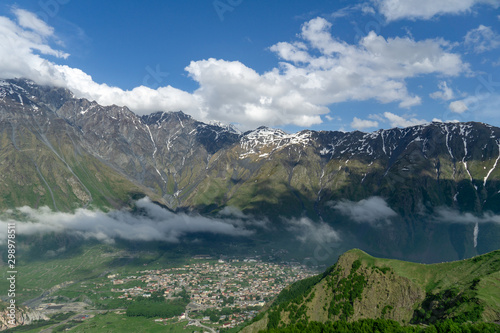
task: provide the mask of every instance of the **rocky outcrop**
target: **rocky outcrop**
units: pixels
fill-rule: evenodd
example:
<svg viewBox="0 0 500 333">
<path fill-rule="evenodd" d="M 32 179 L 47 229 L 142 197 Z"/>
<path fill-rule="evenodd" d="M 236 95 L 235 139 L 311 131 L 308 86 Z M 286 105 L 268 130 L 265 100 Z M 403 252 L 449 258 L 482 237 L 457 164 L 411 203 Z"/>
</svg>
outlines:
<svg viewBox="0 0 500 333">
<path fill-rule="evenodd" d="M 422 287 L 419 286 L 407 278 L 396 274 L 393 270 L 388 267 L 367 266 L 363 264 L 357 269 L 357 273 L 365 278 L 365 284 L 361 296 L 353 301 L 353 313 L 349 320 L 355 321 L 360 319 L 371 318 L 380 318 L 391 319 L 403 323 L 409 323 L 413 316 L 415 305 L 423 301 L 426 294 Z M 347 272 L 351 273 L 353 264 L 357 259 L 356 253 L 347 253 L 339 259 L 338 267 L 339 271 L 343 272 L 344 278 L 348 278 Z"/>
<path fill-rule="evenodd" d="M 500 266 L 500 250 L 462 261 L 430 265 L 376 258 L 368 255 L 362 251 L 355 249 L 342 254 L 337 263 L 321 275 L 298 282 L 284 290 L 268 307 L 265 312 L 259 315 L 260 319 L 246 327 L 244 332 L 256 332 L 260 330 L 306 324 L 313 321 L 323 323 L 339 321 L 346 322 L 353 322 L 363 319 L 388 319 L 396 321 L 402 325 L 415 324 L 433 324 L 439 320 L 476 321 L 494 322 L 498 320 L 499 296 L 490 292 L 500 287 L 497 277 Z"/>
<path fill-rule="evenodd" d="M 6 329 L 24 325 L 29 325 L 36 321 L 45 320 L 49 320 L 49 318 L 42 313 L 38 311 L 28 308 L 22 306 L 20 307 L 16 307 L 15 316 L 15 320 L 13 320 L 11 313 L 8 308 L 0 312 L 0 330 L 4 330 Z M 7 306 L 4 302 L 3 305 L 5 307 Z"/>
</svg>

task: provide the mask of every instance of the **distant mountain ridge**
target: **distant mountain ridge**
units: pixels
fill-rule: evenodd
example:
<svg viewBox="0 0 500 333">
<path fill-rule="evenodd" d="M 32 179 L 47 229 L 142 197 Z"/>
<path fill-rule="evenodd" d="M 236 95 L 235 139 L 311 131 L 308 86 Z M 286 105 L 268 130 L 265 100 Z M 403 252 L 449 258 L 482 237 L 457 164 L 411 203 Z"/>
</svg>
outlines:
<svg viewBox="0 0 500 333">
<path fill-rule="evenodd" d="M 70 211 L 79 207 L 118 208 L 132 204 L 134 198 L 146 195 L 173 210 L 188 210 L 216 216 L 227 206 L 234 207 L 248 216 L 269 218 L 280 228 L 288 229 L 285 220 L 303 216 L 316 221 L 325 221 L 336 229 L 363 239 L 363 243 L 381 253 L 405 254 L 398 249 L 411 247 L 413 255 L 432 259 L 435 247 L 425 247 L 430 242 L 440 242 L 451 251 L 446 258 L 464 257 L 493 250 L 500 246 L 498 223 L 482 224 L 478 246 L 472 245 L 474 223 L 455 225 L 451 228 L 428 223 L 427 218 L 443 207 L 480 217 L 486 213 L 500 214 L 500 128 L 481 123 L 432 123 L 410 127 L 376 131 L 372 133 L 306 130 L 293 134 L 265 127 L 241 133 L 228 126 L 200 122 L 181 112 L 157 112 L 140 118 L 126 107 L 101 105 L 75 96 L 66 89 L 38 85 L 28 80 L 0 80 L 0 139 L 2 159 L 0 166 L 0 208 L 11 208 L 25 205 L 36 207 L 46 205 L 55 210 Z M 374 224 L 357 218 L 351 207 L 375 197 L 383 200 L 394 214 Z M 340 211 L 339 202 L 343 202 L 346 209 Z M 384 231 L 384 220 L 391 229 Z M 367 224 L 371 229 L 371 233 L 365 232 Z M 383 236 L 391 242 L 379 240 Z"/>
</svg>

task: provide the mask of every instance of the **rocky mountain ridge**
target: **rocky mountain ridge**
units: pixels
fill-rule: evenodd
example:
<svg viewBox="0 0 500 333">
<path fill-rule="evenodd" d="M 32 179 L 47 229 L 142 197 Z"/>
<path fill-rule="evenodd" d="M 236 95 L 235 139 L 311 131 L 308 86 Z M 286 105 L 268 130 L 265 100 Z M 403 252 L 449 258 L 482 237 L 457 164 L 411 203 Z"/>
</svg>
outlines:
<svg viewBox="0 0 500 333">
<path fill-rule="evenodd" d="M 101 105 L 75 96 L 66 89 L 38 85 L 30 81 L 20 79 L 0 81 L 0 139 L 2 159 L 0 166 L 0 207 L 11 208 L 27 205 L 32 207 L 49 206 L 52 210 L 70 211 L 80 207 L 107 209 L 128 206 L 137 198 L 146 195 L 173 210 L 185 210 L 217 216 L 228 206 L 248 217 L 269 219 L 277 230 L 293 232 L 288 221 L 301 217 L 320 223 L 325 222 L 346 238 L 352 237 L 358 245 L 385 254 L 404 256 L 434 260 L 435 243 L 439 243 L 448 259 L 461 258 L 499 248 L 500 230 L 494 216 L 500 213 L 500 128 L 481 123 L 432 123 L 404 128 L 380 130 L 371 133 L 305 130 L 291 135 L 281 130 L 262 127 L 243 133 L 217 123 L 205 124 L 181 112 L 157 112 L 140 118 L 126 107 Z M 470 219 L 466 222 L 437 224 L 433 216 L 444 207 Z M 366 213 L 375 202 L 381 215 Z M 482 231 L 477 235 L 480 220 Z"/>
</svg>

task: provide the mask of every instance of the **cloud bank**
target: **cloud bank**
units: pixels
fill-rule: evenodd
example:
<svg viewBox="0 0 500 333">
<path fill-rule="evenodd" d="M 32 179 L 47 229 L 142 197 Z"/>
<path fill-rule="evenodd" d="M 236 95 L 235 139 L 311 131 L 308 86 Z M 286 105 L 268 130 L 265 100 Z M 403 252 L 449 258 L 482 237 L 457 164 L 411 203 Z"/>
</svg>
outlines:
<svg viewBox="0 0 500 333">
<path fill-rule="evenodd" d="M 433 217 L 435 222 L 442 223 L 457 224 L 474 225 L 473 234 L 473 245 L 475 249 L 478 245 L 479 227 L 480 224 L 489 223 L 493 223 L 500 224 L 500 215 L 496 215 L 490 212 L 485 213 L 480 216 L 474 215 L 470 213 L 462 213 L 456 210 L 446 207 L 441 207 L 436 210 L 435 216 Z"/>
<path fill-rule="evenodd" d="M 27 222 L 16 222 L 16 233 L 22 235 L 34 235 L 50 233 L 61 233 L 65 232 L 82 236 L 87 239 L 91 238 L 106 242 L 113 242 L 116 238 L 134 241 L 162 241 L 174 243 L 180 242 L 182 237 L 194 233 L 207 233 L 231 236 L 250 236 L 255 232 L 247 229 L 245 223 L 237 219 L 230 219 L 220 220 L 197 215 L 193 216 L 185 214 L 175 214 L 155 204 L 148 197 L 136 201 L 136 206 L 144 211 L 144 215 L 136 215 L 126 211 L 113 211 L 109 213 L 84 209 L 78 209 L 74 214 L 70 213 L 53 212 L 47 207 L 36 209 L 25 207 L 19 208 L 18 212 L 22 213 Z M 16 221 L 12 218 L 0 218 L 0 241 L 5 241 L 7 237 L 7 223 Z"/>
<path fill-rule="evenodd" d="M 199 84 L 199 88 L 192 92 L 183 91 L 169 85 L 155 89 L 142 86 L 127 91 L 93 81 L 91 76 L 79 69 L 55 63 L 69 57 L 68 53 L 57 49 L 58 42 L 55 30 L 30 12 L 20 9 L 14 9 L 15 20 L 0 16 L 0 72 L 5 79 L 20 77 L 28 78 L 40 84 L 49 84 L 68 88 L 78 97 L 94 100 L 103 105 L 113 104 L 127 106 L 140 115 L 160 110 L 168 111 L 181 110 L 202 121 L 214 120 L 237 124 L 243 128 L 252 128 L 262 125 L 275 126 L 291 124 L 308 127 L 322 122 L 322 116 L 328 114 L 330 105 L 348 101 L 361 101 L 373 99 L 382 103 L 396 102 L 402 109 L 421 104 L 421 98 L 409 92 L 405 80 L 422 75 L 435 74 L 443 77 L 456 76 L 468 70 L 469 65 L 456 53 L 451 52 L 451 44 L 441 39 L 430 39 L 417 41 L 410 37 L 385 38 L 372 31 L 355 44 L 350 44 L 336 38 L 331 34 L 332 24 L 323 18 L 318 17 L 303 24 L 297 41 L 277 43 L 269 48 L 280 60 L 279 66 L 265 73 L 259 73 L 240 62 L 212 58 L 190 62 L 185 69 L 189 77 Z M 357 122 L 362 127 L 370 124 Z"/>
<path fill-rule="evenodd" d="M 330 202 L 329 205 L 336 210 L 349 217 L 356 222 L 361 223 L 377 224 L 382 221 L 389 222 L 390 218 L 397 216 L 397 213 L 389 207 L 384 199 L 380 197 L 373 196 L 373 197 L 355 202 L 347 200 L 343 200 L 336 202 Z"/>
<path fill-rule="evenodd" d="M 316 223 L 307 218 L 303 217 L 304 218 L 293 219 L 286 221 L 289 225 L 287 230 L 297 235 L 296 237 L 300 242 L 305 243 L 318 243 L 316 244 L 335 243 L 340 242 L 340 237 L 338 233 L 332 227 L 325 223 L 321 221 L 321 222 Z"/>
<path fill-rule="evenodd" d="M 500 215 L 496 215 L 490 212 L 485 213 L 481 216 L 477 216 L 470 213 L 462 213 L 456 210 L 445 207 L 441 207 L 436 210 L 435 220 L 438 222 L 451 223 L 465 224 L 488 223 L 495 223 L 500 224 Z"/>
</svg>

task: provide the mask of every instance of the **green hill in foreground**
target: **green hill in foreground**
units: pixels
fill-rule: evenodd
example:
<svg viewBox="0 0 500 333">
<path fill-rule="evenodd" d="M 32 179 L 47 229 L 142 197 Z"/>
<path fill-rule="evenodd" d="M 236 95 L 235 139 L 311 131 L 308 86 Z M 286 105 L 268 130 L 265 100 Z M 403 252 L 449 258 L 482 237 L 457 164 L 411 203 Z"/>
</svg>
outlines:
<svg viewBox="0 0 500 333">
<path fill-rule="evenodd" d="M 270 306 L 267 311 L 258 316 L 252 324 L 242 330 L 242 332 L 257 332 L 261 330 L 276 332 L 368 331 L 451 332 L 500 332 L 500 312 L 500 250 L 465 260 L 452 262 L 428 265 L 373 257 L 360 250 L 354 249 L 343 254 L 335 265 L 322 274 L 296 283 L 283 291 Z"/>
</svg>

